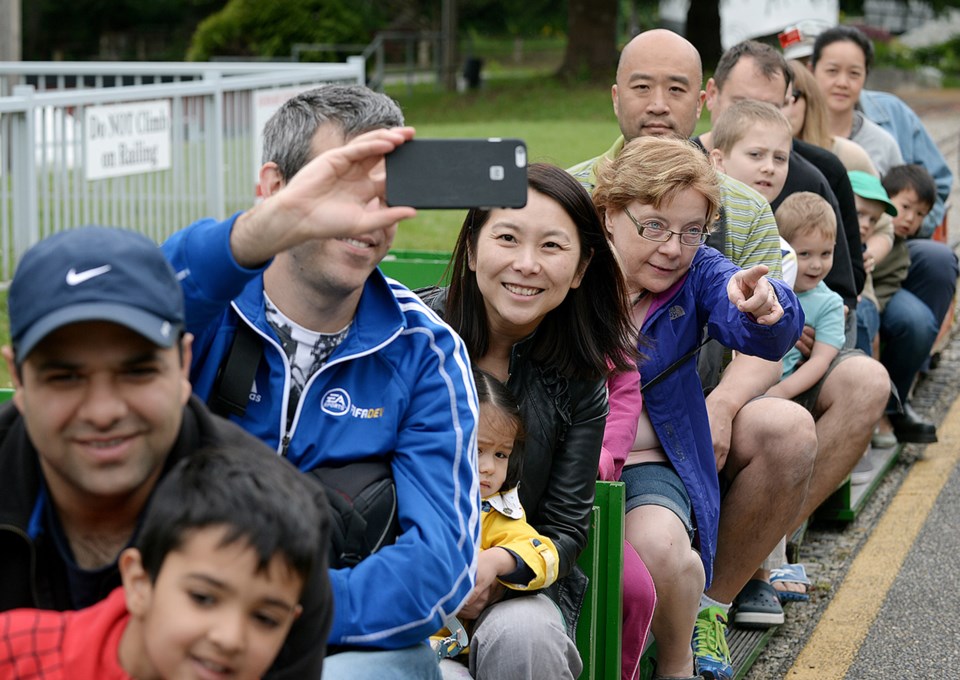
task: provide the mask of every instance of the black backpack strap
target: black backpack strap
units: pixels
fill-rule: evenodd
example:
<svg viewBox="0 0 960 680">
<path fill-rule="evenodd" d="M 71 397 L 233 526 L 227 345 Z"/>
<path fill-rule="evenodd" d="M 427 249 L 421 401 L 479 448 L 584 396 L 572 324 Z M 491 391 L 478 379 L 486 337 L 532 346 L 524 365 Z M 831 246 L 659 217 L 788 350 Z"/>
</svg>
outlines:
<svg viewBox="0 0 960 680">
<path fill-rule="evenodd" d="M 243 416 L 247 407 L 250 391 L 263 350 L 262 340 L 252 328 L 241 319 L 238 324 L 230 349 L 219 370 L 208 405 L 211 411 L 223 417 L 230 415 Z"/>
<path fill-rule="evenodd" d="M 706 344 L 713 339 L 709 336 L 705 336 L 702 341 L 687 353 L 678 359 L 641 387 L 641 393 L 658 384 L 672 373 L 701 349 Z"/>
</svg>

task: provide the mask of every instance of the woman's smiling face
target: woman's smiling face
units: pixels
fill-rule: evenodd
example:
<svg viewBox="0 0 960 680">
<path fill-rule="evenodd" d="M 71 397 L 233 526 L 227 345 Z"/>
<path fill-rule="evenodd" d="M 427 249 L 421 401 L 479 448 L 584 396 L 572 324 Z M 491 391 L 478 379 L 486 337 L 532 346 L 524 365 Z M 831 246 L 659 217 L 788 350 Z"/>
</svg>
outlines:
<svg viewBox="0 0 960 680">
<path fill-rule="evenodd" d="M 547 314 L 561 304 L 571 289 L 579 286 L 586 268 L 581 265 L 581 243 L 576 224 L 556 201 L 531 189 L 528 193 L 527 205 L 520 209 L 493 209 L 477 235 L 476 247 L 470 255 L 469 266 L 476 274 L 478 288 L 483 296 L 490 332 L 517 339 L 525 337 L 533 332 Z"/>
</svg>

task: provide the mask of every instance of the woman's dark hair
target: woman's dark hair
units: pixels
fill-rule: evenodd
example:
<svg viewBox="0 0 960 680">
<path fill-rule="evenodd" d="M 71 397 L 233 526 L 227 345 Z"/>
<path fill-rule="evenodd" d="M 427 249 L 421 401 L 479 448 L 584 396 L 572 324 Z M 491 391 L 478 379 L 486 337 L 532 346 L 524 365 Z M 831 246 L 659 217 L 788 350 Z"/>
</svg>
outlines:
<svg viewBox="0 0 960 680">
<path fill-rule="evenodd" d="M 573 177 L 563 170 L 550 164 L 536 163 L 528 167 L 528 187 L 561 206 L 576 226 L 581 245 L 580 266 L 586 268 L 580 286 L 570 290 L 560 305 L 545 316 L 531 341 L 531 359 L 555 367 L 563 375 L 574 378 L 594 378 L 606 376 L 610 370 L 635 370 L 628 361 L 636 355 L 635 334 L 630 317 L 626 287 L 620 267 L 606 238 L 597 212 L 588 193 Z M 446 302 L 445 319 L 463 338 L 472 359 L 483 357 L 488 350 L 489 330 L 484 303 L 474 272 L 469 267 L 471 255 L 476 252 L 479 234 L 492 210 L 476 208 L 467 213 L 455 246 L 451 266 L 450 285 Z"/>
<path fill-rule="evenodd" d="M 250 450 L 238 446 L 234 448 L 214 448 L 202 449 L 182 460 L 164 477 L 153 494 L 135 545 L 140 551 L 145 571 L 154 582 L 168 554 L 182 547 L 194 530 L 224 527 L 225 532 L 221 545 L 226 546 L 242 540 L 257 553 L 259 571 L 265 570 L 274 556 L 278 556 L 306 582 L 328 551 L 329 516 L 323 491 L 308 480 L 287 461 L 263 449 Z"/>
<path fill-rule="evenodd" d="M 524 439 L 523 418 L 518 404 L 512 392 L 500 381 L 487 372 L 474 368 L 473 375 L 478 397 L 478 405 L 488 404 L 494 407 L 501 415 L 514 423 L 517 431 L 514 448 L 509 458 L 507 473 L 501 489 L 508 490 L 517 486 L 521 478 L 523 457 L 522 452 L 522 444 Z"/>
<path fill-rule="evenodd" d="M 854 43 L 862 50 L 864 57 L 865 69 L 867 73 L 871 70 L 874 58 L 874 50 L 871 40 L 861 31 L 853 26 L 839 25 L 823 32 L 816 38 L 810 60 L 811 68 L 815 67 L 822 55 L 823 49 L 834 42 L 848 41 Z"/>
</svg>

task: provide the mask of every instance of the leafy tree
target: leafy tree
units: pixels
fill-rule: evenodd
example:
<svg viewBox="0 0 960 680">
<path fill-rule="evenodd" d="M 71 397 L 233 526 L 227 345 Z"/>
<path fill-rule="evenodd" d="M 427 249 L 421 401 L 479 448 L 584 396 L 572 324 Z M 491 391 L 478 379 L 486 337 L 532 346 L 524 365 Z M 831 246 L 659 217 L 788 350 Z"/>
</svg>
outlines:
<svg viewBox="0 0 960 680">
<path fill-rule="evenodd" d="M 106 56 L 123 59 L 147 58 L 158 59 L 180 59 L 197 24 L 204 17 L 223 6 L 225 0 L 152 0 L 146 3 L 139 0 L 35 0 L 22 3 L 23 29 L 23 59 L 48 60 L 55 58 L 85 60 Z M 113 47 L 106 55 L 101 48 L 104 39 L 114 37 Z"/>
<path fill-rule="evenodd" d="M 245 56 L 288 56 L 294 43 L 348 43 L 363 42 L 369 39 L 369 29 L 365 24 L 362 13 L 354 6 L 348 5 L 347 0 L 273 0 L 266 2 L 259 0 L 230 0 L 223 9 L 203 20 L 194 35 L 187 56 L 188 60 L 205 60 L 218 55 Z"/>
<path fill-rule="evenodd" d="M 686 20 L 686 37 L 698 50 L 705 68 L 711 70 L 715 67 L 723 51 L 720 34 L 720 13 L 719 0 L 708 2 L 699 0 L 690 3 Z"/>
<path fill-rule="evenodd" d="M 460 25 L 470 31 L 488 35 L 534 36 L 549 33 L 564 32 L 567 18 L 566 3 L 553 0 L 526 0 L 522 2 L 510 2 L 506 0 L 460 0 L 458 7 Z"/>
</svg>

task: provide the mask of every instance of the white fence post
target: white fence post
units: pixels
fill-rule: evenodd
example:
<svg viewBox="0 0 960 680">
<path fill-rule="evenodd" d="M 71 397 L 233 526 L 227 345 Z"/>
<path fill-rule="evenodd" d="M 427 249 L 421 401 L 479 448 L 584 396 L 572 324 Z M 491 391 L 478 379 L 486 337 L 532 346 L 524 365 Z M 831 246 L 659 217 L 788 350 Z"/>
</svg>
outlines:
<svg viewBox="0 0 960 680">
<path fill-rule="evenodd" d="M 209 216 L 221 219 L 225 217 L 226 208 L 224 174 L 224 146 L 223 142 L 224 126 L 223 93 L 223 80 L 219 71 L 208 71 L 204 73 L 204 81 L 213 84 L 215 88 L 214 92 L 204 99 L 211 105 L 205 108 L 205 132 L 203 136 L 206 144 L 207 172 L 207 187 L 208 191 L 207 212 Z"/>
<path fill-rule="evenodd" d="M 37 189 L 37 175 L 35 147 L 37 110 L 33 104 L 35 91 L 32 85 L 18 85 L 13 88 L 13 97 L 22 97 L 27 105 L 22 115 L 15 115 L 10 143 L 12 154 L 12 179 L 13 195 L 17 198 L 13 215 L 13 243 L 15 253 L 22 253 L 33 243 L 39 240 L 39 205 Z"/>
</svg>

